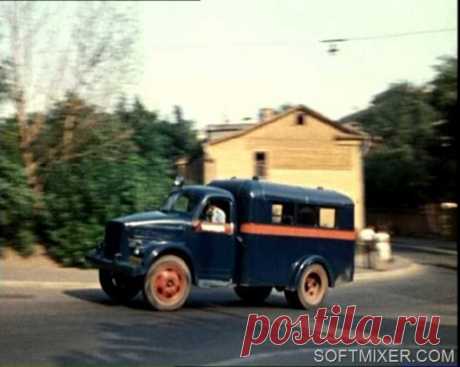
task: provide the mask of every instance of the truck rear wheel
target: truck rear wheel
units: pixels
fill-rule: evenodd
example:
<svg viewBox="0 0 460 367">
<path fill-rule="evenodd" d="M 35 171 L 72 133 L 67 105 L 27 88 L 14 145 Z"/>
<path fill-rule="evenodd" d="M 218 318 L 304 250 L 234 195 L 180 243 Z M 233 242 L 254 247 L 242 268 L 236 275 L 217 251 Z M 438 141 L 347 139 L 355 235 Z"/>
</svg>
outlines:
<svg viewBox="0 0 460 367">
<path fill-rule="evenodd" d="M 292 307 L 309 309 L 321 305 L 327 293 L 329 281 L 327 273 L 323 266 L 319 264 L 312 264 L 304 269 L 299 279 L 296 290 L 294 291 L 285 290 L 285 297 L 288 303 Z"/>
<path fill-rule="evenodd" d="M 182 307 L 189 295 L 191 288 L 191 274 L 187 265 L 180 257 L 172 255 L 165 255 L 154 262 L 151 266 L 145 277 L 144 284 L 144 296 L 148 303 L 155 309 L 161 311 L 172 311 Z"/>
<path fill-rule="evenodd" d="M 263 303 L 267 299 L 271 292 L 272 287 L 254 287 L 240 286 L 236 286 L 234 289 L 236 294 L 244 301 L 250 303 Z"/>
<path fill-rule="evenodd" d="M 135 297 L 140 291 L 142 287 L 142 283 L 138 279 L 125 276 L 121 274 L 118 274 L 108 270 L 100 269 L 99 272 L 99 280 L 102 288 L 107 295 L 114 301 L 118 303 L 125 303 L 129 301 Z"/>
</svg>

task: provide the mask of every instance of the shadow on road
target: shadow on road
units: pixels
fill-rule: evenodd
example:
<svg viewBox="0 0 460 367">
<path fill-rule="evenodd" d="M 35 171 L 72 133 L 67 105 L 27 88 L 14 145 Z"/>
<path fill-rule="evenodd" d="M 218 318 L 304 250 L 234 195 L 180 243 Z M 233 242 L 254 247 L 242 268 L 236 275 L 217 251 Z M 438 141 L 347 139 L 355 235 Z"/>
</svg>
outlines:
<svg viewBox="0 0 460 367">
<path fill-rule="evenodd" d="M 183 309 L 205 309 L 210 307 L 247 308 L 262 307 L 289 309 L 283 297 L 272 294 L 269 298 L 266 303 L 258 305 L 248 304 L 242 301 L 228 289 L 211 290 L 193 289 Z M 116 303 L 109 299 L 102 290 L 96 289 L 75 289 L 62 292 L 68 296 L 89 302 L 105 306 L 114 306 Z M 144 310 L 150 312 L 154 312 L 140 294 L 134 299 L 126 304 L 126 307 L 138 310 Z"/>
<path fill-rule="evenodd" d="M 194 289 L 183 308 L 175 312 L 153 312 L 140 295 L 125 306 L 116 307 L 100 289 L 76 289 L 63 292 L 68 296 L 107 308 L 97 320 L 89 316 L 88 332 L 99 341 L 91 350 L 83 351 L 78 347 L 74 350 L 66 351 L 53 359 L 59 365 L 82 365 L 120 364 L 124 365 L 152 363 L 159 364 L 186 364 L 211 362 L 225 358 L 233 358 L 239 355 L 248 313 L 255 312 L 270 315 L 277 315 L 288 312 L 301 314 L 302 310 L 289 310 L 283 298 L 278 295 L 271 295 L 268 303 L 261 306 L 250 306 L 239 300 L 232 290 L 210 290 Z"/>
</svg>

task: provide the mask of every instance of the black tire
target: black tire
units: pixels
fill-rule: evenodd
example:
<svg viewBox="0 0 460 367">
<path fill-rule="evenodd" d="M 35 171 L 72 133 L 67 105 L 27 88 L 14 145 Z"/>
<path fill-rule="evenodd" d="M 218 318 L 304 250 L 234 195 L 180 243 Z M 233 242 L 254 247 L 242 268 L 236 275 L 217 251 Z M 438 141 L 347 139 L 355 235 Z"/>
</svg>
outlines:
<svg viewBox="0 0 460 367">
<path fill-rule="evenodd" d="M 114 273 L 108 270 L 100 269 L 99 272 L 99 280 L 102 288 L 107 295 L 114 301 L 118 303 L 125 303 L 136 297 L 142 288 L 142 284 L 139 279 L 135 278 L 128 277 L 123 275 Z"/>
<path fill-rule="evenodd" d="M 234 289 L 236 294 L 244 301 L 251 304 L 260 304 L 264 302 L 268 297 L 271 293 L 272 287 L 254 287 L 240 286 L 236 286 Z"/>
<path fill-rule="evenodd" d="M 318 307 L 323 303 L 328 291 L 329 281 L 327 273 L 323 266 L 319 264 L 313 264 L 308 266 L 302 271 L 295 291 L 284 290 L 286 300 L 289 306 L 296 308 L 303 308 L 308 309 Z"/>
<path fill-rule="evenodd" d="M 189 296 L 191 288 L 191 272 L 184 260 L 177 256 L 173 255 L 165 255 L 156 260 L 150 267 L 145 277 L 143 291 L 144 297 L 151 307 L 160 311 L 173 311 L 181 308 Z"/>
<path fill-rule="evenodd" d="M 297 295 L 297 292 L 295 291 L 284 290 L 284 292 L 285 298 L 289 306 L 289 307 L 299 309 L 299 308 L 303 308 L 303 306 L 299 299 Z"/>
</svg>

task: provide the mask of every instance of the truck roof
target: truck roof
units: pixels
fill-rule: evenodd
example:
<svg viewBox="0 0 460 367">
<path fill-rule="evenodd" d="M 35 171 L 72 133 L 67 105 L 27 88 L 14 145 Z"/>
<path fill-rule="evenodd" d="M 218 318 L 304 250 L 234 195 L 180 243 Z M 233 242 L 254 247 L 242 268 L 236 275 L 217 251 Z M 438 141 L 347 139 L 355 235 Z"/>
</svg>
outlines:
<svg viewBox="0 0 460 367">
<path fill-rule="evenodd" d="M 298 186 L 294 186 L 274 183 L 256 179 L 229 179 L 227 180 L 215 180 L 209 183 L 208 186 L 221 188 L 232 192 L 235 197 L 246 197 L 275 200 L 288 200 L 319 205 L 334 206 L 353 206 L 353 202 L 349 197 L 334 190 L 328 190 L 321 188 L 309 188 Z"/>
<path fill-rule="evenodd" d="M 187 185 L 183 187 L 185 188 L 184 189 L 197 193 L 205 195 L 212 194 L 219 194 L 220 196 L 227 197 L 231 199 L 233 199 L 233 195 L 232 195 L 231 191 L 216 186 L 202 185 Z"/>
</svg>

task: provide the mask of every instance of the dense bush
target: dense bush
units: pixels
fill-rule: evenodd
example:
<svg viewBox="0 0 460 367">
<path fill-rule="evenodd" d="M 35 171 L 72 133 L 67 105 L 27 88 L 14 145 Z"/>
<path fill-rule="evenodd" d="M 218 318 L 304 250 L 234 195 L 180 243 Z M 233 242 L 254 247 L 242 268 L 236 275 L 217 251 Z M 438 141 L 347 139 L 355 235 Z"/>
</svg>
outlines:
<svg viewBox="0 0 460 367">
<path fill-rule="evenodd" d="M 169 178 L 161 173 L 165 171 L 159 166 L 155 167 L 136 155 L 133 155 L 120 162 L 114 162 L 101 159 L 84 160 L 78 163 L 64 164 L 57 167 L 49 174 L 45 188 L 47 213 L 46 228 L 46 233 L 51 254 L 67 265 L 84 265 L 84 254 L 101 240 L 104 233 L 103 226 L 107 220 L 130 213 L 154 209 L 158 206 L 165 196 L 169 187 Z"/>
<path fill-rule="evenodd" d="M 10 121 L 1 127 L 2 134 L 0 164 L 0 239 L 26 254 L 37 236 L 46 244 L 51 255 L 64 264 L 86 266 L 84 256 L 90 248 L 94 248 L 103 236 L 106 221 L 124 215 L 158 208 L 169 192 L 174 174 L 174 161 L 182 154 L 194 154 L 199 146 L 192 131 L 192 122 L 183 120 L 174 122 L 159 120 L 156 113 L 146 110 L 140 101 L 136 101 L 130 109 L 120 106 L 114 114 L 102 113 L 74 95 L 68 95 L 66 100 L 59 102 L 48 112 L 42 132 L 33 147 L 37 156 L 52 156 L 51 160 L 43 160 L 38 169 L 42 191 L 38 194 L 40 205 L 33 207 L 33 199 L 37 197 L 37 192 L 33 195 L 27 184 L 21 161 L 15 121 Z M 72 119 L 69 125 L 69 115 Z"/>
<path fill-rule="evenodd" d="M 53 165 L 43 174 L 46 212 L 44 237 L 52 255 L 66 265 L 85 265 L 84 255 L 103 238 L 105 221 L 124 215 L 158 208 L 168 194 L 174 174 L 173 163 L 178 154 L 185 154 L 193 144 L 188 141 L 183 143 L 172 141 L 171 132 L 184 127 L 165 121 L 158 121 L 156 114 L 147 110 L 138 100 L 130 110 L 120 105 L 118 111 L 105 122 L 119 132 L 130 131 L 130 138 L 107 150 L 102 148 L 105 144 L 106 136 L 98 137 L 99 143 L 97 155 L 63 161 Z M 86 150 L 91 150 L 94 143 L 90 143 Z"/>
<path fill-rule="evenodd" d="M 30 253 L 31 247 L 35 240 L 34 229 L 34 215 L 33 211 L 34 197 L 28 186 L 17 148 L 17 133 L 15 125 L 11 122 L 3 122 L 0 128 L 0 134 L 1 138 L 0 143 L 0 247 L 8 245 L 16 249 L 22 254 L 26 255 Z"/>
<path fill-rule="evenodd" d="M 5 244 L 9 244 L 21 253 L 25 255 L 30 253 L 32 245 L 35 239 L 34 233 L 33 208 L 33 196 L 29 189 L 21 166 L 8 160 L 8 159 L 0 155 L 0 246 L 4 246 Z"/>
</svg>

